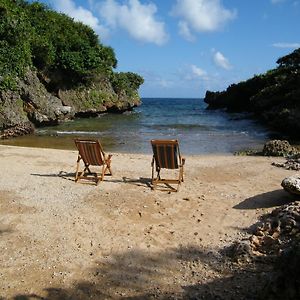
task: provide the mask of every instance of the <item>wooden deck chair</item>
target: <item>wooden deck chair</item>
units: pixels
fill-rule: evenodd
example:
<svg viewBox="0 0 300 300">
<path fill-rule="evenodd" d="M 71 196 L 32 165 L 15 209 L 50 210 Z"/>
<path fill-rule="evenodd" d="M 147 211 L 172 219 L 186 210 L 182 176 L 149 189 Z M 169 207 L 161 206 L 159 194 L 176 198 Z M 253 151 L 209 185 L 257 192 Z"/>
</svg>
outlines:
<svg viewBox="0 0 300 300">
<path fill-rule="evenodd" d="M 75 183 L 80 179 L 92 180 L 96 182 L 96 185 L 103 180 L 106 173 L 108 171 L 108 175 L 112 175 L 111 164 L 111 159 L 112 155 L 106 156 L 99 141 L 95 139 L 75 139 L 75 144 L 79 152 L 78 153 L 77 165 L 75 177 Z M 91 172 L 91 166 L 101 167 L 101 172 Z M 83 161 L 84 167 L 83 171 L 79 171 L 80 167 L 80 163 L 81 159 Z"/>
<path fill-rule="evenodd" d="M 153 189 L 155 189 L 158 183 L 163 183 L 170 187 L 171 191 L 178 191 L 180 185 L 183 180 L 183 167 L 185 162 L 185 158 L 182 158 L 180 153 L 178 140 L 151 140 L 151 143 L 153 151 L 153 157 L 151 165 L 152 167 L 152 181 Z M 173 179 L 165 179 L 161 178 L 161 173 L 160 175 L 162 169 L 179 169 L 177 178 Z M 177 189 L 176 189 L 168 184 L 177 184 Z M 156 170 L 156 176 L 154 175 Z"/>
</svg>

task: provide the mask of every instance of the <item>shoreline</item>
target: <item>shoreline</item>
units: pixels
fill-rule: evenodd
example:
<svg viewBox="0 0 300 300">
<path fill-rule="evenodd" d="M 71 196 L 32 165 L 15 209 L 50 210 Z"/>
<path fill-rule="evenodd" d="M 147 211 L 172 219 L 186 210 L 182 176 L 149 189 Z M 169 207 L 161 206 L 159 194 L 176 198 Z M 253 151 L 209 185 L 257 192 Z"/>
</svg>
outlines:
<svg viewBox="0 0 300 300">
<path fill-rule="evenodd" d="M 228 277 L 228 270 L 220 270 L 209 254 L 203 261 L 200 253 L 216 253 L 238 239 L 247 237 L 246 229 L 255 223 L 259 216 L 291 200 L 291 196 L 280 187 L 281 180 L 295 172 L 271 166 L 271 162 L 282 162 L 284 158 L 256 157 L 225 155 L 186 155 L 185 180 L 178 193 L 169 193 L 158 190 L 153 192 L 149 186 L 151 174 L 151 154 L 113 153 L 112 161 L 113 177 L 107 177 L 98 186 L 73 182 L 78 151 L 31 148 L 0 145 L 0 161 L 4 175 L 0 177 L 0 240 L 2 269 L 0 273 L 0 296 L 7 298 L 35 295 L 49 299 L 58 298 L 64 295 L 78 299 L 86 299 L 90 296 L 95 299 L 119 299 L 123 297 L 143 297 L 152 293 L 161 293 L 184 295 L 184 286 L 203 285 Z"/>
</svg>

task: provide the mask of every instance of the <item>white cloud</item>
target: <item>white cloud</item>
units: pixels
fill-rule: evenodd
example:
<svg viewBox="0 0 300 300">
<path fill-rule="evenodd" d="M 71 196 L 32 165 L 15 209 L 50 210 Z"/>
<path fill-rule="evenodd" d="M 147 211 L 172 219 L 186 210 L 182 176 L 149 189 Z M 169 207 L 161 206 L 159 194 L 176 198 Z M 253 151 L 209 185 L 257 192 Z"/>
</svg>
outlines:
<svg viewBox="0 0 300 300">
<path fill-rule="evenodd" d="M 215 64 L 219 67 L 224 68 L 222 69 L 228 70 L 232 68 L 231 63 L 230 65 L 229 60 L 220 52 L 218 51 L 214 53 L 213 60 Z"/>
<path fill-rule="evenodd" d="M 191 32 L 187 23 L 183 21 L 180 21 L 178 24 L 179 30 L 179 34 L 187 40 L 192 42 L 195 41 L 195 38 Z"/>
<path fill-rule="evenodd" d="M 81 22 L 91 27 L 100 37 L 105 39 L 108 35 L 109 33 L 108 29 L 101 25 L 98 18 L 94 16 L 92 12 L 90 10 L 86 9 L 81 6 L 76 6 L 76 4 L 71 0 L 63 0 L 65 1 L 57 0 L 53 0 L 51 1 L 55 9 L 71 17 L 76 21 L 77 21 Z"/>
<path fill-rule="evenodd" d="M 179 17 L 186 25 L 186 31 L 190 31 L 192 29 L 197 32 L 208 32 L 215 31 L 220 29 L 229 21 L 233 20 L 237 14 L 236 10 L 230 10 L 223 7 L 220 0 L 178 0 L 172 9 L 172 15 Z"/>
<path fill-rule="evenodd" d="M 158 45 L 162 45 L 167 41 L 168 37 L 165 31 L 164 24 L 163 22 L 159 21 L 154 17 L 157 11 L 157 7 L 153 3 L 145 4 L 140 3 L 139 0 L 130 0 L 126 1 L 126 4 L 120 4 L 113 0 L 106 0 L 98 5 L 99 10 L 99 14 L 104 18 L 108 25 L 113 28 L 121 28 L 125 30 L 134 38 L 141 41 L 145 42 L 154 43 Z"/>
<path fill-rule="evenodd" d="M 271 46 L 278 48 L 300 48 L 300 43 L 275 43 Z"/>
<path fill-rule="evenodd" d="M 207 77 L 207 72 L 204 70 L 200 68 L 195 65 L 191 65 L 191 70 L 193 75 L 197 77 L 203 78 Z"/>
</svg>

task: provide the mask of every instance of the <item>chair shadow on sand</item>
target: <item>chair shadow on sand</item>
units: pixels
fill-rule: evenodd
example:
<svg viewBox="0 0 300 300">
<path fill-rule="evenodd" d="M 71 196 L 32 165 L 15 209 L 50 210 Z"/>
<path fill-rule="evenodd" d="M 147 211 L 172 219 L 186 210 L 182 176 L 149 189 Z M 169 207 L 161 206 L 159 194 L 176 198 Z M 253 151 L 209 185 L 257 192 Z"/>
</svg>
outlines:
<svg viewBox="0 0 300 300">
<path fill-rule="evenodd" d="M 270 208 L 287 204 L 293 201 L 298 198 L 298 200 L 300 199 L 296 195 L 292 195 L 282 189 L 278 190 L 276 190 L 256 195 L 252 197 L 246 199 L 233 207 L 235 209 L 253 209 L 266 208 Z"/>
<path fill-rule="evenodd" d="M 61 178 L 75 182 L 75 172 L 71 172 L 59 171 L 58 173 L 44 174 L 31 173 L 30 175 L 32 176 L 47 177 L 61 177 Z"/>
<path fill-rule="evenodd" d="M 122 178 L 122 182 L 129 184 L 135 185 L 138 186 L 142 186 L 151 188 L 152 187 L 151 184 L 151 178 L 147 178 L 141 177 L 134 179 L 133 179 L 123 176 Z"/>
<path fill-rule="evenodd" d="M 151 178 L 147 178 L 141 177 L 132 179 L 124 176 L 123 175 L 122 179 L 111 179 L 107 180 L 107 182 L 118 183 L 123 183 L 130 184 L 138 186 L 142 186 L 152 188 L 151 182 Z M 33 173 L 29 174 L 32 176 L 49 177 L 58 177 L 75 182 L 75 172 L 73 172 L 59 171 L 58 173 L 42 174 Z M 90 183 L 88 182 L 87 182 L 85 183 Z"/>
<path fill-rule="evenodd" d="M 122 177 L 122 182 L 133 185 L 147 187 L 151 189 L 153 191 L 152 179 L 151 178 L 147 178 L 141 177 L 137 179 L 131 179 L 127 177 Z M 176 189 L 167 183 L 165 183 L 157 185 L 156 190 L 161 191 L 169 192 L 172 191 L 176 191 Z M 111 180 L 114 182 L 121 182 L 118 180 Z"/>
</svg>

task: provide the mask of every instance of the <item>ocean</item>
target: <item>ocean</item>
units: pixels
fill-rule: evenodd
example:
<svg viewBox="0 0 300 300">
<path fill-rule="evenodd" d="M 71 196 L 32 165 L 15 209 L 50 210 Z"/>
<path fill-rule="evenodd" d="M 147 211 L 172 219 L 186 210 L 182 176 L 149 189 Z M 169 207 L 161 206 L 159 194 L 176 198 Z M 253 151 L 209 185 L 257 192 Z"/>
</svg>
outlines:
<svg viewBox="0 0 300 300">
<path fill-rule="evenodd" d="M 142 105 L 129 112 L 122 114 L 104 114 L 96 118 L 87 118 L 68 121 L 57 126 L 38 128 L 35 134 L 1 141 L 2 144 L 32 147 L 41 147 L 61 149 L 75 149 L 73 138 L 99 138 L 106 152 L 151 153 L 150 139 L 179 139 L 181 152 L 185 154 L 223 154 L 248 149 L 261 149 L 268 137 L 268 131 L 246 115 L 238 113 L 229 114 L 221 110 L 206 110 L 207 106 L 202 99 L 146 98 L 142 98 Z"/>
</svg>

